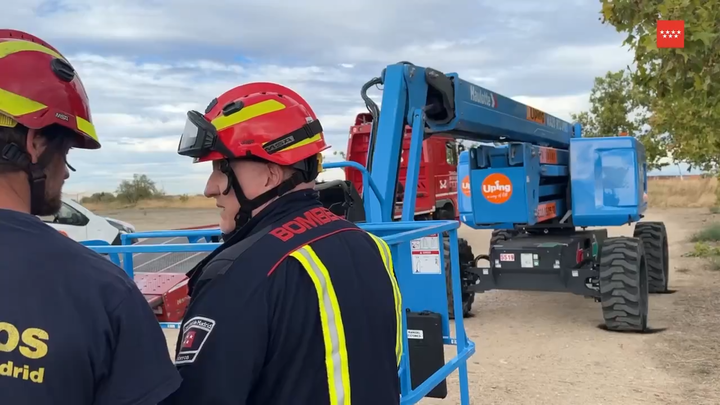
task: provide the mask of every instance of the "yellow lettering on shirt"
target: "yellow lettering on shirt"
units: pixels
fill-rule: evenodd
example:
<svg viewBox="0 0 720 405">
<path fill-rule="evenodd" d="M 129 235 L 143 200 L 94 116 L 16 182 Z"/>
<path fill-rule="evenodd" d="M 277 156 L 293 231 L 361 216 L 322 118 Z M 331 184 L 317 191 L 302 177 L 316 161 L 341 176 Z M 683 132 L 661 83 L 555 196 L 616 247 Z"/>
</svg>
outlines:
<svg viewBox="0 0 720 405">
<path fill-rule="evenodd" d="M 38 360 L 44 358 L 48 352 L 48 346 L 49 336 L 48 332 L 42 329 L 33 327 L 25 329 L 21 332 L 15 325 L 7 322 L 0 322 L 0 377 L 7 377 L 40 383 L 44 383 L 45 368 L 36 362 L 31 362 L 37 364 L 19 364 L 13 361 L 4 361 L 2 354 L 17 351 L 24 357 L 30 360 Z"/>
</svg>

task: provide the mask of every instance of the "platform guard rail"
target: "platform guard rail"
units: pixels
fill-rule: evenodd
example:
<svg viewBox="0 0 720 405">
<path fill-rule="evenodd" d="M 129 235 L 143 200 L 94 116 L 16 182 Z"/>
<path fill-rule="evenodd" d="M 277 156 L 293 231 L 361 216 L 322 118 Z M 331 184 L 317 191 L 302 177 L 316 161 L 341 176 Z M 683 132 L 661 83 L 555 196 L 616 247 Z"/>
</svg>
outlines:
<svg viewBox="0 0 720 405">
<path fill-rule="evenodd" d="M 357 224 L 363 229 L 385 240 L 391 249 L 393 263 L 403 299 L 402 324 L 404 349 L 398 373 L 401 386 L 401 404 L 413 404 L 418 402 L 443 380 L 447 378 L 453 371 L 458 370 L 461 405 L 469 404 L 467 361 L 475 352 L 475 344 L 467 337 L 462 316 L 455 319 L 454 338 L 450 336 L 444 271 L 433 282 L 436 292 L 442 290 L 443 303 L 432 297 L 439 297 L 431 294 L 425 289 L 415 288 L 411 252 L 411 241 L 427 236 L 445 234 L 450 238 L 450 248 L 451 274 L 455 313 L 463 313 L 461 292 L 457 230 L 461 224 L 457 221 L 405 221 L 367 223 Z M 423 309 L 407 307 L 413 303 L 426 302 L 443 316 L 444 344 L 457 346 L 457 354 L 442 367 L 414 389 L 412 388 L 410 370 L 406 310 L 418 311 Z M 133 277 L 132 255 L 138 253 L 210 252 L 219 247 L 221 243 L 200 242 L 220 234 L 220 229 L 190 230 L 141 232 L 122 236 L 122 245 L 115 246 L 87 244 L 90 249 L 102 254 L 108 254 L 110 259 L 120 266 L 119 255 L 123 257 L 122 266 L 129 276 Z M 372 188 L 376 197 L 382 198 L 365 168 L 354 162 L 336 162 L 323 165 L 326 169 L 350 166 L 363 172 L 363 184 Z M 153 238 L 176 238 L 183 237 L 188 238 L 188 243 L 180 244 L 130 244 L 130 239 Z M 160 323 L 163 328 L 179 328 L 180 323 Z M 365 199 L 364 204 L 367 210 L 369 202 Z"/>
</svg>

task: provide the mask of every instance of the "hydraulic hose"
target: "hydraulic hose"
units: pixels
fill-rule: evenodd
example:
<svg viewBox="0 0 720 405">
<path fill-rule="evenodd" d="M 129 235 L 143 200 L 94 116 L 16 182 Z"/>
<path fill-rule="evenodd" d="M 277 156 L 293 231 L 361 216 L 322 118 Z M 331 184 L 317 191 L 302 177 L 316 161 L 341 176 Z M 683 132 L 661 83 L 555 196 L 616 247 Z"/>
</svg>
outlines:
<svg viewBox="0 0 720 405">
<path fill-rule="evenodd" d="M 371 126 L 371 133 L 368 148 L 368 153 L 366 166 L 368 173 L 372 173 L 372 169 L 374 152 L 377 140 L 377 129 L 379 124 L 380 110 L 376 103 L 367 95 L 367 91 L 373 86 L 379 85 L 384 83 L 385 69 L 383 69 L 380 77 L 375 77 L 363 85 L 361 89 L 361 96 L 363 99 L 368 110 L 373 118 Z M 396 181 L 393 197 L 389 196 L 382 196 L 385 198 L 391 198 L 392 202 L 396 200 L 395 196 L 397 195 L 398 191 L 399 181 Z M 414 66 L 411 62 L 401 61 L 396 64 L 409 65 Z M 404 124 L 401 130 L 401 146 L 404 138 Z M 398 166 L 396 176 L 396 180 L 399 179 L 400 164 Z M 402 155 L 402 146 L 399 154 Z M 365 196 L 363 192 L 363 201 Z"/>
<path fill-rule="evenodd" d="M 366 107 L 370 113 L 373 119 L 371 126 L 371 133 L 369 143 L 367 163 L 366 166 L 369 173 L 372 169 L 372 163 L 376 140 L 378 122 L 380 114 L 380 110 L 376 103 L 367 95 L 367 90 L 373 86 L 384 83 L 381 77 L 375 77 L 363 85 L 361 89 L 361 96 L 365 102 Z"/>
</svg>

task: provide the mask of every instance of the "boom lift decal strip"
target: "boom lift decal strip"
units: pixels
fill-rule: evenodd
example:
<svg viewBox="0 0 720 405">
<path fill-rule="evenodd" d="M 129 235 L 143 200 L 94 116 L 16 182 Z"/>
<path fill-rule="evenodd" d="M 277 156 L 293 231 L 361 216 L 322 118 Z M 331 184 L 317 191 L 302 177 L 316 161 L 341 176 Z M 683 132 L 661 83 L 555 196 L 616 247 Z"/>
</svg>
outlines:
<svg viewBox="0 0 720 405">
<path fill-rule="evenodd" d="M 540 164 L 558 164 L 558 159 L 557 150 L 553 148 L 544 147 L 540 147 Z"/>
<path fill-rule="evenodd" d="M 541 222 L 557 217 L 557 206 L 555 202 L 549 202 L 545 203 L 538 204 L 537 209 L 537 222 Z"/>
<path fill-rule="evenodd" d="M 303 266 L 315 285 L 319 303 L 319 308 L 325 347 L 325 357 L 328 379 L 328 385 L 331 405 L 350 405 L 351 397 L 347 349 L 343 323 L 338 301 L 327 269 L 314 251 L 309 245 L 305 246 L 289 254 L 298 260 Z"/>
<path fill-rule="evenodd" d="M 396 328 L 397 332 L 396 337 L 396 356 L 398 368 L 403 353 L 402 332 L 402 300 L 401 295 L 394 271 L 391 252 L 389 247 L 385 241 L 368 232 L 368 233 L 374 240 L 377 245 L 380 252 L 387 272 L 390 279 L 394 294 L 395 309 L 396 315 Z"/>
</svg>

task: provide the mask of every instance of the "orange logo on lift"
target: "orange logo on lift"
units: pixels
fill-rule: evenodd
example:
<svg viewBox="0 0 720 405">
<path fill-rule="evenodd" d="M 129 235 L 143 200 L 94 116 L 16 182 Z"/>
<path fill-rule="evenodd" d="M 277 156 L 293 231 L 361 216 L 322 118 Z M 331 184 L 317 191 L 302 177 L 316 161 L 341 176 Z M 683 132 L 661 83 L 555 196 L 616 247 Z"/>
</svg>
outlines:
<svg viewBox="0 0 720 405">
<path fill-rule="evenodd" d="M 508 201 L 512 194 L 512 184 L 510 179 L 506 175 L 498 173 L 492 173 L 483 180 L 482 187 L 482 195 L 490 202 L 496 204 L 502 204 Z"/>
<path fill-rule="evenodd" d="M 471 195 L 470 190 L 470 181 L 469 176 L 465 176 L 462 181 L 461 184 L 461 190 L 464 195 L 468 197 L 472 196 Z"/>
</svg>

